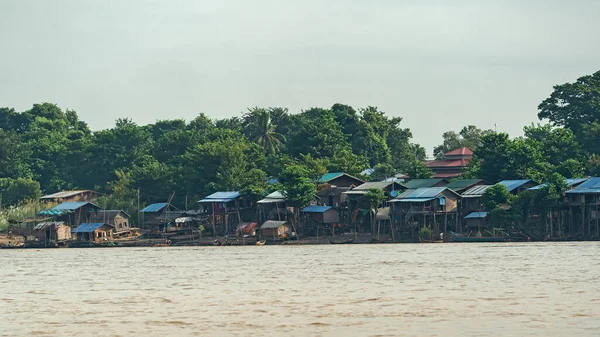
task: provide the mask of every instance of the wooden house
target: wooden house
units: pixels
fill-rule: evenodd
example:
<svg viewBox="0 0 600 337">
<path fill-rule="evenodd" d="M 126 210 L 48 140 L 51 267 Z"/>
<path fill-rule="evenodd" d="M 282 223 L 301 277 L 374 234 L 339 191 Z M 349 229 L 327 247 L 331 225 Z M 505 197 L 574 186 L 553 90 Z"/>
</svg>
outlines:
<svg viewBox="0 0 600 337">
<path fill-rule="evenodd" d="M 142 230 L 155 234 L 161 233 L 165 231 L 167 225 L 183 214 L 184 213 L 168 203 L 154 203 L 147 206 L 140 211 L 140 223 Z"/>
<path fill-rule="evenodd" d="M 100 193 L 95 191 L 89 190 L 72 190 L 68 191 L 63 191 L 47 195 L 45 195 L 40 198 L 42 201 L 55 202 L 69 202 L 88 201 L 92 201 L 101 195 Z"/>
<path fill-rule="evenodd" d="M 284 191 L 276 191 L 271 193 L 262 199 L 257 202 L 258 208 L 258 221 L 259 223 L 263 222 L 267 220 L 275 220 L 280 221 L 288 219 L 288 213 L 287 209 L 286 204 L 287 199 Z"/>
<path fill-rule="evenodd" d="M 332 228 L 336 227 L 340 225 L 340 214 L 338 210 L 330 206 L 323 206 L 311 205 L 301 209 L 304 216 L 304 225 L 305 235 L 317 235 L 319 228 L 323 227 Z"/>
<path fill-rule="evenodd" d="M 488 227 L 488 222 L 489 212 L 472 212 L 465 216 L 464 218 L 467 231 L 476 231 L 474 230 L 480 231 L 480 230 Z"/>
<path fill-rule="evenodd" d="M 551 221 L 550 235 L 558 237 L 565 236 L 565 232 L 572 238 L 596 239 L 600 238 L 600 177 L 591 177 L 574 188 L 565 193 L 567 200 L 568 211 L 562 215 L 554 226 L 554 221 Z"/>
<path fill-rule="evenodd" d="M 356 228 L 362 231 L 370 231 L 372 225 L 373 219 L 376 215 L 371 212 L 371 206 L 365 196 L 371 189 L 375 189 L 383 191 L 387 198 L 382 207 L 387 207 L 387 201 L 396 197 L 407 189 L 402 183 L 392 180 L 385 180 L 387 181 L 373 182 L 368 182 L 360 185 L 344 193 L 348 199 L 348 209 L 349 215 L 344 222 L 353 228 Z"/>
<path fill-rule="evenodd" d="M 64 202 L 45 212 L 42 210 L 41 214 L 48 214 L 55 215 L 58 221 L 64 222 L 71 227 L 76 227 L 80 224 L 90 222 L 91 219 L 95 217 L 100 207 L 91 202 L 83 201 L 81 202 Z"/>
<path fill-rule="evenodd" d="M 487 189 L 493 185 L 479 185 L 471 188 L 461 193 L 462 200 L 461 209 L 462 213 L 466 215 L 467 214 L 473 212 L 479 211 L 483 211 L 483 205 L 481 201 L 481 198 Z"/>
<path fill-rule="evenodd" d="M 71 240 L 71 228 L 63 222 L 42 222 L 35 225 L 31 233 L 31 236 L 35 242 L 45 247 L 53 246 L 59 243 L 59 242 L 63 243 L 66 241 Z"/>
<path fill-rule="evenodd" d="M 260 230 L 261 235 L 261 239 L 269 239 L 276 240 L 288 236 L 291 232 L 291 227 L 287 221 L 280 221 L 268 220 L 261 225 Z"/>
<path fill-rule="evenodd" d="M 91 221 L 95 223 L 105 223 L 114 227 L 114 236 L 121 236 L 126 235 L 130 233 L 132 228 L 130 224 L 130 215 L 126 212 L 122 210 L 99 210 L 92 219 Z"/>
<path fill-rule="evenodd" d="M 206 228 L 212 231 L 214 236 L 221 235 L 226 235 L 233 231 L 243 222 L 240 210 L 243 201 L 239 192 L 235 191 L 229 191 L 225 192 L 216 192 L 197 202 L 200 203 L 201 211 L 209 216 L 209 221 L 212 228 Z"/>
<path fill-rule="evenodd" d="M 77 227 L 72 230 L 72 234 L 77 241 L 90 242 L 100 242 L 105 241 L 112 240 L 113 226 L 103 223 L 83 223 Z"/>
<path fill-rule="evenodd" d="M 130 222 L 130 215 L 126 212 L 122 210 L 99 210 L 95 215 L 94 219 L 93 217 L 94 222 L 100 222 L 108 224 L 114 227 L 116 233 L 123 231 L 127 231 L 131 229 Z"/>
<path fill-rule="evenodd" d="M 400 219 L 400 238 L 403 231 L 409 231 L 412 238 L 416 238 L 419 229 L 424 226 L 430 227 L 437 238 L 442 231 L 455 230 L 458 224 L 458 214 L 460 199 L 460 195 L 453 191 L 445 187 L 433 187 L 429 188 L 421 188 L 414 190 L 407 190 L 395 199 L 389 201 L 391 208 L 391 219 Z"/>
<path fill-rule="evenodd" d="M 336 173 L 328 173 L 322 176 L 318 181 L 319 184 L 325 184 L 334 186 L 339 187 L 352 187 L 357 186 L 365 182 L 358 178 L 343 172 L 338 172 Z"/>
<path fill-rule="evenodd" d="M 351 189 L 350 187 L 345 187 L 329 186 L 322 189 L 317 192 L 317 198 L 319 199 L 319 203 L 324 205 L 331 206 L 337 208 L 341 208 L 345 207 L 345 204 L 347 200 L 345 193 Z"/>
</svg>

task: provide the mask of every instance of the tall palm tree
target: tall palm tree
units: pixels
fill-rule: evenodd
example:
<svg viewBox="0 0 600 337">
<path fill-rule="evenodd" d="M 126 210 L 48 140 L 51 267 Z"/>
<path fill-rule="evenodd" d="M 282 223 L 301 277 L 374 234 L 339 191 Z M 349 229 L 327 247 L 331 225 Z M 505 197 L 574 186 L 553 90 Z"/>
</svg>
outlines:
<svg viewBox="0 0 600 337">
<path fill-rule="evenodd" d="M 285 141 L 285 137 L 281 134 L 275 131 L 275 126 L 271 123 L 270 112 L 265 109 L 257 109 L 251 112 L 255 115 L 256 120 L 255 123 L 257 134 L 254 140 L 257 144 L 261 145 L 266 150 L 270 153 L 274 154 L 280 151 L 282 146 Z"/>
</svg>

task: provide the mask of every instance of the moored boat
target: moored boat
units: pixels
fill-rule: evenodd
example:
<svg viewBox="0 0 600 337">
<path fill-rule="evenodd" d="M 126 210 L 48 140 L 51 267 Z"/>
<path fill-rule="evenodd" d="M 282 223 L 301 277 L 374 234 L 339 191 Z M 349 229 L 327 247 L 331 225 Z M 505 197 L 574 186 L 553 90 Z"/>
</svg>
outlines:
<svg viewBox="0 0 600 337">
<path fill-rule="evenodd" d="M 450 242 L 506 242 L 506 238 L 504 237 L 476 237 L 462 236 L 451 231 L 448 233 L 450 234 L 448 238 Z"/>
<path fill-rule="evenodd" d="M 257 241 L 256 244 L 258 246 L 264 246 L 266 244 L 266 240 L 259 240 L 261 241 Z"/>
<path fill-rule="evenodd" d="M 333 239 L 329 239 L 329 243 L 332 244 L 350 244 L 354 242 L 354 238 L 335 238 Z"/>
</svg>

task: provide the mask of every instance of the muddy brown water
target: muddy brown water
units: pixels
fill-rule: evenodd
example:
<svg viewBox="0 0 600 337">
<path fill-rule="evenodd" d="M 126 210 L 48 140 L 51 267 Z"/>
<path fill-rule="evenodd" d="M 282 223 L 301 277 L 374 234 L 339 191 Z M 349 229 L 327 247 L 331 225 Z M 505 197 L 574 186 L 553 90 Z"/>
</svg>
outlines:
<svg viewBox="0 0 600 337">
<path fill-rule="evenodd" d="M 0 336 L 410 336 L 600 336 L 600 243 L 454 244 L 342 245 L 305 246 L 219 247 L 11 250 L 0 250 Z"/>
</svg>

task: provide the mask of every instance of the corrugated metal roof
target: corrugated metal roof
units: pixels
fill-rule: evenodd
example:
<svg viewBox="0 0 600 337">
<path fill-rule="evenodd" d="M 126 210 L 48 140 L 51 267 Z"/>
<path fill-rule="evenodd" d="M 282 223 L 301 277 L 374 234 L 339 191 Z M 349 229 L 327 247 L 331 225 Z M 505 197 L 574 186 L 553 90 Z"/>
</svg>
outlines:
<svg viewBox="0 0 600 337">
<path fill-rule="evenodd" d="M 109 225 L 102 223 L 85 223 L 80 225 L 76 228 L 71 231 L 73 233 L 88 233 L 93 232 L 104 225 L 109 226 Z"/>
<path fill-rule="evenodd" d="M 354 190 L 363 190 L 376 189 L 383 190 L 394 185 L 396 189 L 400 189 L 403 188 L 403 185 L 397 182 L 387 181 L 380 181 L 378 182 L 367 182 L 360 185 L 354 188 Z"/>
<path fill-rule="evenodd" d="M 286 198 L 282 191 L 275 191 L 266 196 L 265 198 L 258 201 L 259 204 L 285 202 Z"/>
<path fill-rule="evenodd" d="M 52 208 L 52 210 L 59 211 L 73 211 L 78 209 L 87 205 L 91 205 L 92 207 L 97 208 L 99 209 L 100 207 L 90 202 L 64 202 Z"/>
<path fill-rule="evenodd" d="M 147 206 L 139 212 L 144 213 L 155 213 L 160 211 L 168 205 L 167 203 L 154 203 Z"/>
<path fill-rule="evenodd" d="M 571 190 L 566 192 L 566 193 L 571 194 L 596 194 L 600 193 L 600 177 L 593 177 L 589 178 L 578 186 Z"/>
<path fill-rule="evenodd" d="M 479 185 L 471 188 L 461 194 L 462 196 L 467 198 L 470 197 L 479 197 L 483 195 L 488 188 L 492 186 L 493 185 Z"/>
<path fill-rule="evenodd" d="M 61 225 L 66 224 L 63 222 L 41 222 L 43 223 L 38 223 L 38 224 L 34 226 L 33 230 L 42 230 L 49 227 L 50 228 L 54 230 Z"/>
<path fill-rule="evenodd" d="M 334 173 L 327 173 L 322 176 L 318 181 L 320 183 L 324 183 L 334 179 L 344 174 L 343 172 L 336 172 Z"/>
<path fill-rule="evenodd" d="M 302 211 L 306 213 L 323 213 L 333 208 L 330 206 L 318 206 L 312 205 L 304 208 Z"/>
<path fill-rule="evenodd" d="M 444 186 L 455 191 L 465 189 L 470 187 L 483 181 L 482 179 L 461 179 L 463 180 L 459 180 L 451 181 L 448 185 Z"/>
<path fill-rule="evenodd" d="M 434 198 L 412 198 L 408 199 L 396 199 L 389 201 L 392 202 L 410 203 L 415 202 L 425 202 L 430 201 L 436 199 Z"/>
<path fill-rule="evenodd" d="M 212 203 L 219 202 L 217 203 L 227 202 L 231 201 L 237 198 L 241 195 L 239 192 L 235 191 L 228 191 L 226 192 L 217 192 L 210 195 L 199 201 L 197 202 L 204 203 Z"/>
<path fill-rule="evenodd" d="M 408 180 L 410 181 L 404 183 L 405 188 L 414 189 L 431 187 L 443 181 L 445 179 L 415 179 L 411 180 Z"/>
<path fill-rule="evenodd" d="M 508 191 L 511 192 L 528 183 L 532 181 L 531 179 L 523 179 L 521 180 L 504 180 L 499 182 L 499 184 L 501 184 L 507 187 Z"/>
<path fill-rule="evenodd" d="M 41 197 L 41 199 L 58 199 L 71 197 L 82 193 L 91 192 L 96 194 L 100 194 L 99 193 L 91 190 L 69 190 L 67 191 L 62 191 L 47 195 Z"/>
<path fill-rule="evenodd" d="M 600 183 L 600 177 L 591 177 L 587 179 L 586 180 L 586 181 L 575 188 L 576 189 L 583 189 L 598 188 L 598 186 Z"/>
<path fill-rule="evenodd" d="M 411 193 L 403 198 L 404 199 L 425 198 L 434 198 L 447 189 L 446 187 L 433 187 L 429 188 L 419 188 L 415 190 Z"/>
<path fill-rule="evenodd" d="M 572 187 L 574 185 L 580 184 L 589 179 L 585 178 L 569 178 L 571 179 L 566 179 L 566 183 L 568 187 Z M 546 186 L 547 184 L 544 183 L 530 188 L 527 190 L 538 190 Z"/>
<path fill-rule="evenodd" d="M 343 192 L 343 194 L 348 195 L 366 195 L 368 192 L 368 190 L 348 190 L 350 191 Z"/>
<path fill-rule="evenodd" d="M 489 213 L 487 212 L 473 212 L 464 217 L 466 219 L 479 219 L 487 217 Z"/>
<path fill-rule="evenodd" d="M 260 228 L 263 229 L 269 229 L 278 228 L 281 226 L 286 224 L 288 222 L 284 221 L 276 221 L 268 220 L 262 224 Z"/>
</svg>

